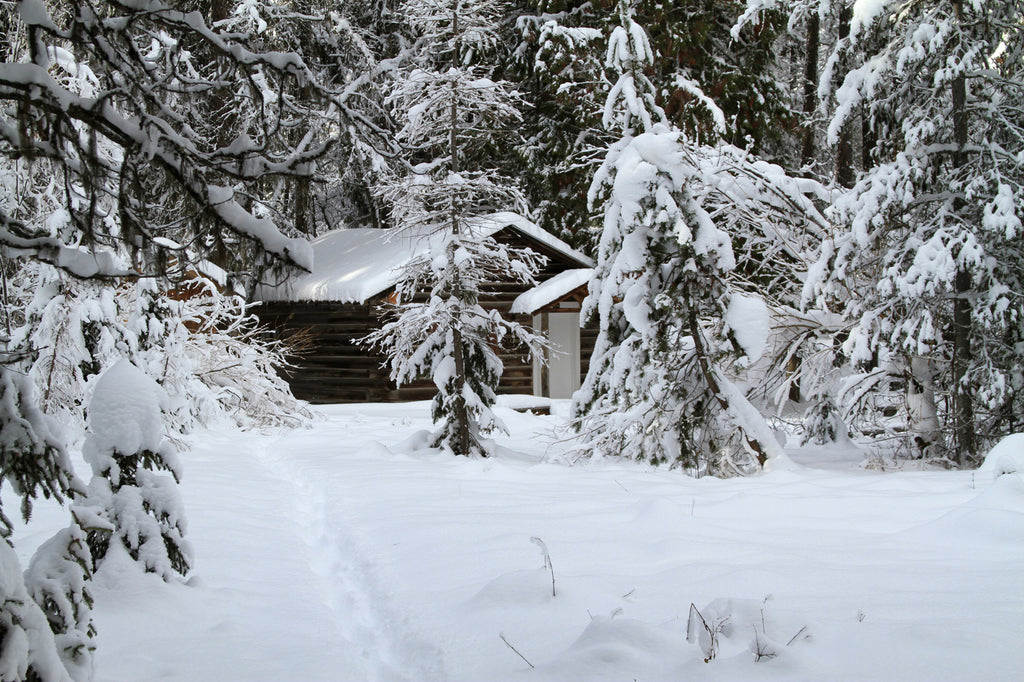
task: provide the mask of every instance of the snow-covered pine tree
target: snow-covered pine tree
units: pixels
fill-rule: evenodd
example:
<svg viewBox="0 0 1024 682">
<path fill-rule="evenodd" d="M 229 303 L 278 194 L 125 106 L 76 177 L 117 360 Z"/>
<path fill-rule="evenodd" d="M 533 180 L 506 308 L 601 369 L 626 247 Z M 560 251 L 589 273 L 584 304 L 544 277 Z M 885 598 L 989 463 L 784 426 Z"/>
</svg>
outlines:
<svg viewBox="0 0 1024 682">
<path fill-rule="evenodd" d="M 396 239 L 428 240 L 429 252 L 411 264 L 397 290 L 401 302 L 393 310 L 394 318 L 364 341 L 383 350 L 390 360 L 392 379 L 400 383 L 422 375 L 431 376 L 439 391 L 433 402 L 433 419 L 440 425 L 431 442 L 460 455 L 486 455 L 489 448 L 483 436 L 500 425 L 490 410 L 503 367 L 493 344 L 524 343 L 534 351 L 541 340 L 528 329 L 481 308 L 479 298 L 489 285 L 508 278 L 530 283 L 539 261 L 535 254 L 505 247 L 495 240 L 484 216 L 498 209 L 517 208 L 522 198 L 514 183 L 488 164 L 486 150 L 507 133 L 507 124 L 519 120 L 515 96 L 505 83 L 492 80 L 478 63 L 482 56 L 496 47 L 495 27 L 503 4 L 495 0 L 411 0 L 403 7 L 411 27 L 419 34 L 421 49 L 415 63 L 396 83 L 390 100 L 404 125 L 399 136 L 414 164 L 407 173 L 383 189 L 397 227 Z M 427 301 L 413 300 L 423 292 Z"/>
<path fill-rule="evenodd" d="M 88 540 L 89 533 L 97 529 L 85 528 L 78 514 L 73 511 L 71 524 L 44 543 L 33 556 L 25 575 L 26 587 L 33 600 L 42 610 L 48 621 L 61 659 L 74 680 L 90 680 L 93 676 L 93 656 L 96 632 L 91 613 L 93 602 L 89 585 L 92 575 L 93 559 Z M 107 527 L 101 520 L 99 529 L 103 530 Z"/>
<path fill-rule="evenodd" d="M 618 76 L 605 106 L 605 124 L 621 131 L 621 140 L 611 146 L 591 189 L 591 202 L 604 205 L 605 217 L 597 265 L 584 311 L 599 318 L 600 332 L 586 381 L 574 397 L 574 411 L 584 450 L 702 469 L 748 470 L 750 466 L 742 452 L 752 452 L 760 462 L 779 451 L 762 418 L 717 364 L 728 349 L 726 317 L 732 304 L 738 301 L 728 278 L 735 265 L 731 242 L 696 198 L 711 186 L 691 143 L 666 123 L 644 69 L 654 58 L 645 31 L 634 19 L 629 0 L 618 3 L 619 22 L 609 39 L 608 66 Z"/>
<path fill-rule="evenodd" d="M 52 430 L 52 422 L 36 407 L 31 383 L 23 372 L 11 367 L 19 361 L 4 347 L 4 358 L 0 366 L 0 487 L 9 483 L 21 500 L 21 516 L 27 521 L 31 513 L 33 500 L 39 496 L 61 500 L 85 489 L 76 477 L 62 444 Z M 51 631 L 48 622 L 49 611 L 45 602 L 37 604 L 27 587 L 16 555 L 8 540 L 13 525 L 0 504 L 0 644 L 3 654 L 0 658 L 0 679 L 29 679 L 32 674 L 43 680 L 60 680 L 69 679 L 60 657 L 54 637 L 69 631 Z M 75 599 L 77 575 L 62 589 L 58 585 L 53 594 L 71 595 L 71 602 L 77 605 L 86 602 Z M 72 616 L 76 624 L 88 622 L 88 617 L 75 612 Z"/>
<path fill-rule="evenodd" d="M 88 542 L 94 564 L 98 567 L 112 551 L 125 551 L 148 572 L 153 572 L 168 581 L 188 572 L 193 562 L 191 545 L 185 540 L 186 522 L 176 484 L 180 476 L 180 463 L 174 449 L 163 436 L 162 400 L 167 400 L 159 385 L 129 361 L 122 359 L 104 372 L 95 387 L 89 406 L 89 430 L 82 453 L 94 472 L 86 497 L 72 508 L 77 517 L 88 518 Z"/>
<path fill-rule="evenodd" d="M 975 462 L 983 442 L 1020 427 L 1024 378 L 1021 372 L 1021 302 L 1015 294 L 1022 286 L 1021 207 L 1024 203 L 1024 169 L 1019 161 L 1024 147 L 1024 122 L 1020 104 L 1024 99 L 1024 11 L 1019 4 L 950 0 L 927 3 L 903 1 L 858 4 L 848 40 L 839 46 L 851 52 L 854 66 L 843 78 L 828 136 L 837 143 L 844 125 L 862 105 L 866 108 L 872 128 L 876 163 L 835 207 L 835 217 L 846 229 L 822 250 L 818 277 L 808 281 L 807 300 L 839 302 L 856 325 L 846 346 L 854 363 L 870 372 L 886 371 L 917 383 L 914 413 L 908 413 L 910 440 L 931 439 L 936 418 L 942 422 L 949 459 L 961 464 Z M 937 400 L 926 396 L 933 382 Z"/>
</svg>

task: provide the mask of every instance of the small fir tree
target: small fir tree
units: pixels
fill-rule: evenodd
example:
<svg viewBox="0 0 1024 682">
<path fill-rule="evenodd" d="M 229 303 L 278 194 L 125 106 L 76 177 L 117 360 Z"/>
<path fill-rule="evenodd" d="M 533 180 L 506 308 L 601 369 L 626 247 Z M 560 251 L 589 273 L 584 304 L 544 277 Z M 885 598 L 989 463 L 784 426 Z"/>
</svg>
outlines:
<svg viewBox="0 0 1024 682">
<path fill-rule="evenodd" d="M 399 136 L 414 163 L 407 173 L 383 189 L 398 229 L 398 239 L 429 239 L 429 254 L 411 263 L 397 289 L 401 303 L 393 310 L 394 320 L 365 340 L 390 356 L 391 378 L 400 384 L 424 373 L 432 377 L 439 391 L 433 405 L 434 422 L 441 423 L 432 443 L 460 455 L 485 455 L 489 449 L 482 437 L 499 425 L 490 411 L 502 365 L 492 345 L 511 341 L 537 348 L 540 340 L 529 330 L 482 309 L 478 303 L 488 287 L 508 276 L 530 284 L 539 259 L 533 254 L 500 246 L 486 217 L 497 208 L 513 208 L 522 202 L 514 183 L 487 164 L 487 149 L 497 143 L 509 124 L 519 119 L 515 96 L 505 83 L 495 81 L 473 63 L 484 53 L 497 47 L 495 29 L 502 5 L 491 0 L 470 3 L 463 0 L 413 0 L 405 5 L 406 16 L 423 43 L 416 62 L 397 82 L 390 99 L 404 124 Z M 412 300 L 424 292 L 427 302 Z"/>
<path fill-rule="evenodd" d="M 72 606 L 66 614 L 76 625 L 63 629 L 64 620 L 49 608 L 45 598 L 40 604 L 32 599 L 38 592 L 38 583 L 30 577 L 29 582 L 35 589 L 30 594 L 16 555 L 7 538 L 12 530 L 12 523 L 0 504 L 0 648 L 0 679 L 27 679 L 33 675 L 40 679 L 59 680 L 70 679 L 61 661 L 59 651 L 75 656 L 88 657 L 89 635 L 88 615 L 79 610 L 88 607 L 86 595 L 79 590 L 81 574 L 66 574 L 70 579 L 66 586 L 50 585 L 53 600 L 68 599 Z M 26 522 L 31 514 L 33 500 L 39 496 L 60 500 L 85 488 L 77 479 L 62 444 L 53 433 L 50 420 L 35 406 L 31 384 L 22 372 L 12 370 L 9 366 L 17 358 L 7 357 L 0 365 L 0 487 L 9 484 L 21 500 L 21 516 Z M 54 632 L 70 636 L 60 640 L 60 649 L 54 639 Z M 75 629 L 80 634 L 84 631 L 85 637 L 75 637 Z M 51 632 L 48 622 L 56 625 Z"/>
<path fill-rule="evenodd" d="M 83 526 L 78 514 L 72 511 L 72 524 L 48 540 L 35 553 L 25 574 L 25 582 L 29 593 L 45 614 L 62 660 L 74 680 L 90 680 L 93 676 L 93 656 L 96 632 L 92 616 L 93 600 L 89 585 L 92 575 L 93 560 L 88 541 L 88 534 L 106 527 L 101 521 L 100 528 L 87 529 Z"/>
<path fill-rule="evenodd" d="M 95 388 L 89 407 L 89 430 L 82 453 L 94 472 L 86 498 L 74 507 L 80 515 L 106 520 L 90 524 L 88 540 L 94 563 L 98 567 L 117 544 L 148 572 L 153 572 L 168 581 L 189 571 L 193 560 L 191 547 L 184 537 L 187 526 L 176 484 L 180 479 L 180 464 L 174 450 L 164 438 L 160 402 L 162 390 L 155 382 L 127 360 L 120 360 L 102 375 Z M 171 475 L 158 474 L 164 470 Z"/>
</svg>

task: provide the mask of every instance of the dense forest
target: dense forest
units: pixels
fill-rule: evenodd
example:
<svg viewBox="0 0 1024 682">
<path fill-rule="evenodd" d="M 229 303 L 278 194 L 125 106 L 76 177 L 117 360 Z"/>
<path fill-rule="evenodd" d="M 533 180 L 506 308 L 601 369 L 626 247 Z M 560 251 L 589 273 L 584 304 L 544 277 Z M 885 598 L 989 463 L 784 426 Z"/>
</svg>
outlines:
<svg viewBox="0 0 1024 682">
<path fill-rule="evenodd" d="M 242 424 L 291 424 L 306 412 L 274 370 L 289 363 L 289 348 L 260 330 L 245 295 L 257 285 L 312 267 L 308 239 L 344 226 L 405 230 L 427 225 L 451 238 L 406 273 L 389 323 L 367 341 L 388 352 L 396 381 L 432 376 L 438 387 L 433 444 L 464 455 L 487 455 L 499 365 L 494 339 L 543 348 L 535 332 L 480 310 L 476 298 L 497 277 L 533 278 L 537 254 L 506 248 L 473 232 L 477 220 L 496 211 L 517 211 L 595 259 L 585 311 L 600 333 L 588 376 L 571 405 L 580 451 L 670 465 L 692 475 L 750 474 L 781 451 L 772 427 L 780 419 L 800 424 L 805 442 L 857 440 L 887 458 L 967 468 L 1024 420 L 1024 241 L 1024 8 L 1008 0 L 634 0 L 473 2 L 457 0 L 19 0 L 0 2 L 0 234 L 3 313 L 0 329 L 0 477 L 20 498 L 26 520 L 38 496 L 66 501 L 70 527 L 41 548 L 24 577 L 8 541 L 0 542 L 2 679 L 82 677 L 93 649 L 88 577 L 115 542 L 149 570 L 168 577 L 187 572 L 191 561 L 174 484 L 185 433 L 228 415 Z M 81 447 L 94 479 L 81 482 L 68 460 L 68 448 Z M 142 424 L 134 437 L 118 431 L 120 409 Z M 160 398 L 125 405 L 133 390 Z M 9 534 L 13 522 L 1 511 L 0 533 Z"/>
</svg>

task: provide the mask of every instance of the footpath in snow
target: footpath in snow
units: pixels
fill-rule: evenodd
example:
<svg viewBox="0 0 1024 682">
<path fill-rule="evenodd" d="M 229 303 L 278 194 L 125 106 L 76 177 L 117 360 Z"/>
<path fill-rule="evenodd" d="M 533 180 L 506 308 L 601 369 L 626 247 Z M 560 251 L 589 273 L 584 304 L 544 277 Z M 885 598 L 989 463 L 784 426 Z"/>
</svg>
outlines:
<svg viewBox="0 0 1024 682">
<path fill-rule="evenodd" d="M 97 576 L 98 680 L 396 680 L 940 680 L 1017 679 L 1024 668 L 1024 484 L 1020 475 L 985 472 L 874 472 L 856 468 L 846 452 L 793 452 L 801 467 L 746 479 L 689 479 L 676 472 L 625 462 L 567 463 L 556 427 L 562 420 L 498 410 L 515 436 L 501 439 L 498 458 L 469 460 L 411 450 L 418 433 L 429 427 L 427 404 L 334 406 L 312 428 L 268 434 L 212 431 L 198 437 L 185 461 L 184 497 L 198 565 L 188 585 L 167 585 L 110 561 Z M 22 534 L 23 549 L 61 517 L 43 512 Z"/>
</svg>

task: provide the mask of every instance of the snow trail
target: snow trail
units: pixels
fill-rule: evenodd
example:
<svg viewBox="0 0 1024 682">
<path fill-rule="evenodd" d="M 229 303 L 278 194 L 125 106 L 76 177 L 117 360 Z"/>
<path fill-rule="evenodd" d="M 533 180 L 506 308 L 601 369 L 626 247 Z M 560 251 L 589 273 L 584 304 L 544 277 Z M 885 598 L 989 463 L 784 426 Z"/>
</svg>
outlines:
<svg viewBox="0 0 1024 682">
<path fill-rule="evenodd" d="M 310 570 L 318 577 L 325 601 L 342 636 L 357 647 L 366 669 L 366 679 L 375 682 L 414 682 L 427 679 L 446 679 L 440 651 L 403 627 L 403 619 L 393 604 L 388 603 L 387 591 L 372 563 L 346 528 L 341 511 L 332 501 L 340 496 L 341 489 L 328 489 L 332 479 L 326 471 L 313 471 L 293 457 L 295 449 L 286 445 L 287 435 L 264 439 L 255 453 L 260 463 L 277 478 L 294 488 L 292 512 L 301 529 L 301 539 L 308 548 Z"/>
</svg>

